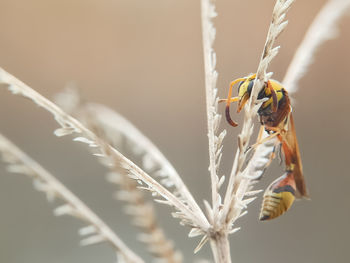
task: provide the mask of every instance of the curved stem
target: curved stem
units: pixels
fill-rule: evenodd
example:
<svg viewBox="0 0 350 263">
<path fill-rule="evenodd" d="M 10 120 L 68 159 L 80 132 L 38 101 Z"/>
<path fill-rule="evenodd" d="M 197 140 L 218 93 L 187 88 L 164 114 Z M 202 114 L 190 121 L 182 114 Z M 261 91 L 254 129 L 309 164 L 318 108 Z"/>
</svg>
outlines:
<svg viewBox="0 0 350 263">
<path fill-rule="evenodd" d="M 215 263 L 231 263 L 230 248 L 227 232 L 217 232 L 216 234 L 211 237 L 210 242 L 211 247 L 214 258 Z"/>
</svg>

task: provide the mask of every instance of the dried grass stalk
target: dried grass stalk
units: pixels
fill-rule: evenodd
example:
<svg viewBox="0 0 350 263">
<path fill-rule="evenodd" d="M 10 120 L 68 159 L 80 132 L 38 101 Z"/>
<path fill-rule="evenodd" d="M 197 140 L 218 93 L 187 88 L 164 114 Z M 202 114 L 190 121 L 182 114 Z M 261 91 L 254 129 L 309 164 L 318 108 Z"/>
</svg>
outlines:
<svg viewBox="0 0 350 263">
<path fill-rule="evenodd" d="M 205 219 L 205 215 L 182 180 L 180 176 L 172 165 L 155 145 L 138 129 L 126 119 L 116 112 L 102 105 L 92 103 L 88 103 L 77 111 L 86 116 L 86 125 L 91 125 L 103 133 L 106 138 L 111 145 L 116 146 L 121 145 L 124 140 L 132 150 L 134 154 L 142 156 L 142 168 L 146 171 L 153 174 L 161 179 L 160 183 L 167 188 L 174 188 L 174 194 L 180 198 L 195 213 Z"/>
<path fill-rule="evenodd" d="M 55 216 L 69 215 L 79 219 L 88 224 L 88 226 L 83 228 L 78 232 L 85 238 L 81 241 L 81 245 L 90 245 L 102 242 L 108 242 L 116 251 L 119 257 L 120 257 L 126 262 L 142 263 L 144 261 L 125 245 L 115 233 L 94 213 L 77 197 L 62 184 L 52 175 L 18 148 L 1 134 L 0 135 L 0 152 L 2 155 L 3 161 L 8 164 L 7 169 L 11 172 L 20 173 L 32 178 L 34 183 L 34 187 L 39 191 L 46 193 L 48 200 L 52 201 L 56 198 L 61 200 L 65 203 L 54 210 Z"/>
<path fill-rule="evenodd" d="M 216 133 L 220 122 L 221 116 L 217 114 L 217 106 L 218 102 L 216 85 L 217 73 L 215 69 L 216 57 L 212 47 L 213 42 L 215 38 L 215 29 L 212 22 L 212 18 L 216 16 L 214 4 L 209 0 L 202 0 L 202 22 L 206 93 L 207 104 L 208 126 L 209 148 L 210 164 L 209 169 L 211 177 L 212 189 L 212 197 L 213 209 L 206 203 L 209 219 L 213 227 L 209 236 L 204 236 L 199 246 L 202 246 L 206 240 L 210 239 L 215 262 L 231 262 L 228 238 L 228 234 L 236 232 L 239 228 L 233 228 L 233 222 L 239 217 L 243 215 L 242 211 L 256 198 L 254 197 L 243 200 L 246 194 L 250 196 L 256 192 L 250 192 L 252 178 L 247 176 L 242 176 L 241 171 L 247 157 L 246 151 L 252 134 L 254 125 L 253 121 L 261 104 L 257 99 L 258 93 L 263 87 L 265 83 L 271 75 L 266 73 L 267 68 L 272 59 L 277 55 L 279 47 L 273 47 L 275 41 L 288 23 L 284 20 L 287 11 L 294 0 L 277 0 L 273 11 L 272 18 L 262 56 L 258 67 L 256 80 L 252 91 L 251 96 L 245 111 L 245 116 L 242 131 L 238 138 L 238 143 L 239 147 L 235 158 L 226 193 L 223 205 L 219 193 L 219 188 L 222 183 L 217 174 L 219 164 L 221 156 L 221 144 L 222 140 L 225 135 L 225 130 L 217 137 Z"/>
<path fill-rule="evenodd" d="M 203 48 L 204 58 L 205 79 L 206 95 L 207 122 L 209 145 L 209 159 L 210 163 L 208 169 L 210 173 L 212 193 L 212 209 L 208 211 L 208 217 L 215 230 L 217 227 L 217 218 L 220 206 L 221 206 L 221 197 L 219 193 L 219 188 L 223 183 L 225 178 L 223 177 L 219 178 L 218 171 L 222 154 L 222 142 L 226 134 L 224 129 L 219 135 L 217 134 L 221 119 L 221 115 L 217 112 L 218 105 L 218 101 L 216 84 L 218 75 L 217 71 L 215 70 L 216 62 L 216 55 L 212 47 L 215 39 L 216 30 L 213 24 L 212 19 L 216 17 L 215 6 L 210 0 L 201 0 L 202 27 Z"/>
<path fill-rule="evenodd" d="M 213 43 L 215 39 L 215 35 L 216 31 L 214 26 L 212 20 L 217 15 L 215 11 L 215 5 L 209 0 L 201 0 L 202 32 L 204 61 L 206 98 L 207 122 L 208 131 L 209 149 L 209 170 L 211 179 L 212 197 L 212 208 L 207 201 L 205 203 L 209 220 L 212 226 L 211 232 L 204 236 L 195 250 L 196 253 L 209 239 L 215 262 L 231 262 L 230 250 L 227 231 L 218 220 L 219 212 L 222 205 L 222 199 L 219 193 L 220 186 L 224 183 L 225 177 L 223 176 L 219 178 L 218 173 L 222 152 L 222 142 L 227 132 L 224 129 L 218 136 L 217 134 L 222 115 L 217 114 L 218 101 L 216 83 L 218 74 L 215 69 L 216 63 L 216 55 L 213 49 Z"/>
<path fill-rule="evenodd" d="M 250 138 L 253 132 L 254 124 L 253 122 L 258 110 L 261 105 L 262 101 L 257 101 L 257 95 L 263 87 L 265 82 L 270 78 L 272 74 L 267 72 L 267 68 L 271 61 L 278 53 L 279 47 L 274 47 L 275 41 L 287 25 L 287 21 L 284 21 L 287 12 L 294 0 L 277 0 L 273 11 L 272 18 L 267 37 L 257 72 L 256 80 L 254 84 L 253 89 L 248 104 L 245 108 L 245 115 L 242 130 L 238 137 L 238 149 L 234 161 L 225 197 L 223 208 L 221 212 L 220 221 L 221 223 L 227 225 L 228 231 L 233 231 L 233 224 L 238 217 L 242 216 L 243 211 L 247 206 L 251 202 L 256 198 L 254 197 L 243 200 L 246 195 L 251 196 L 253 192 L 250 192 L 254 178 L 241 172 L 247 157 L 247 148 L 249 144 Z"/>
<path fill-rule="evenodd" d="M 216 16 L 214 4 L 209 0 L 201 0 L 202 10 L 203 44 L 204 57 L 209 149 L 209 169 L 212 187 L 212 206 L 206 201 L 207 219 L 175 170 L 155 146 L 148 141 L 142 134 L 130 127 L 116 130 L 134 140 L 141 145 L 141 150 L 145 152 L 144 167 L 151 170 L 157 165 L 168 175 L 162 182 L 165 187 L 159 183 L 110 145 L 106 139 L 93 133 L 77 120 L 64 112 L 60 108 L 5 71 L 0 68 L 0 84 L 4 84 L 15 94 L 19 94 L 30 99 L 53 114 L 56 120 L 62 126 L 54 132 L 58 137 L 70 134 L 80 134 L 74 140 L 86 143 L 98 151 L 95 155 L 115 172 L 121 171 L 146 186 L 138 187 L 151 191 L 154 196 L 160 195 L 163 199 L 157 201 L 172 206 L 178 211 L 172 215 L 179 218 L 182 224 L 192 227 L 189 237 L 203 235 L 196 251 L 200 249 L 206 242 L 210 240 L 215 262 L 231 262 L 228 235 L 239 230 L 233 226 L 236 219 L 246 214 L 246 206 L 254 200 L 256 194 L 260 191 L 252 191 L 253 184 L 262 174 L 271 158 L 271 153 L 276 141 L 270 140 L 258 147 L 253 156 L 247 163 L 248 155 L 247 150 L 254 126 L 253 121 L 262 102 L 257 99 L 259 93 L 273 73 L 266 73 L 272 59 L 277 55 L 279 47 L 274 47 L 274 43 L 287 24 L 285 17 L 287 12 L 294 0 L 277 0 L 273 11 L 272 18 L 250 99 L 246 105 L 243 127 L 238 137 L 238 146 L 223 203 L 219 191 L 224 181 L 224 177 L 219 178 L 218 173 L 222 149 L 221 143 L 225 135 L 225 131 L 217 134 L 221 117 L 217 112 L 218 101 L 216 85 L 217 73 L 215 69 L 216 61 L 215 53 L 212 47 L 215 36 L 215 29 L 211 20 Z M 348 0 L 330 0 L 317 17 L 307 34 L 292 63 L 283 82 L 292 93 L 296 88 L 296 83 L 306 71 L 318 46 L 332 35 L 335 24 L 350 4 Z M 124 191 L 119 192 L 119 198 L 130 200 L 128 211 L 134 215 L 138 223 L 148 228 L 152 228 L 154 220 L 146 221 L 152 217 L 153 211 L 144 201 L 137 189 L 135 181 L 126 180 L 124 176 L 114 175 L 110 179 L 123 186 Z M 106 237 L 96 231 L 102 231 L 93 225 L 81 230 L 82 235 L 95 234 L 83 242 L 87 244 L 105 241 Z M 70 204 L 56 210 L 57 214 L 76 214 L 75 208 Z M 50 195 L 52 191 L 50 184 L 42 179 L 36 186 Z M 27 168 L 18 165 L 18 160 L 11 169 L 28 173 Z M 147 239 L 153 239 L 158 234 L 153 232 L 149 236 L 142 236 L 150 244 L 154 244 Z M 166 187 L 175 186 L 176 193 L 171 193 Z M 143 214 L 151 213 L 144 219 L 138 210 L 142 210 Z M 94 130 L 102 124 L 98 123 L 91 126 Z M 159 249 L 159 244 L 154 243 L 155 250 Z M 124 123 L 120 118 L 119 122 Z"/>
<path fill-rule="evenodd" d="M 71 134 L 80 135 L 73 140 L 85 143 L 99 151 L 98 155 L 106 165 L 117 168 L 122 168 L 124 172 L 128 174 L 130 178 L 136 179 L 145 184 L 145 186 L 140 188 L 150 191 L 155 195 L 164 198 L 163 203 L 173 207 L 179 212 L 173 213 L 173 216 L 180 219 L 182 224 L 189 226 L 205 233 L 207 232 L 210 226 L 207 220 L 194 213 L 189 207 L 140 168 L 124 156 L 122 154 L 93 133 L 77 120 L 63 111 L 56 105 L 2 69 L 0 71 L 0 83 L 8 87 L 13 94 L 21 95 L 30 99 L 37 104 L 53 114 L 55 119 L 60 125 L 62 127 L 55 131 L 55 135 L 60 136 Z"/>
<path fill-rule="evenodd" d="M 289 66 L 283 81 L 284 86 L 289 93 L 290 94 L 297 91 L 299 81 L 306 73 L 313 60 L 315 54 L 319 47 L 326 41 L 336 36 L 337 30 L 337 23 L 341 18 L 349 10 L 350 4 L 350 0 L 329 0 L 322 8 L 317 15 L 308 29 Z M 270 154 L 273 150 L 276 139 L 272 139 L 264 144 L 258 146 L 252 158 L 249 162 L 244 172 L 244 176 L 250 176 L 254 178 L 259 177 L 267 166 L 270 161 Z"/>
<path fill-rule="evenodd" d="M 299 81 L 306 73 L 310 64 L 314 61 L 314 56 L 320 46 L 326 41 L 337 36 L 337 23 L 344 14 L 349 10 L 350 4 L 350 0 L 329 0 L 323 7 L 318 14 L 307 31 L 292 60 L 282 83 L 289 93 L 293 93 L 297 91 Z"/>
<path fill-rule="evenodd" d="M 68 89 L 63 92 L 56 95 L 56 101 L 61 107 L 84 124 L 89 129 L 93 131 L 110 144 L 116 147 L 121 145 L 125 141 L 135 152 L 135 154 L 143 154 L 143 169 L 153 171 L 158 167 L 161 169 L 156 172 L 170 172 L 164 175 L 166 180 L 170 177 L 180 178 L 175 170 L 155 146 L 136 128 L 128 121 L 116 112 L 102 105 L 90 103 L 82 103 L 77 91 L 73 89 Z M 178 263 L 182 263 L 182 253 L 174 249 L 174 243 L 166 237 L 163 230 L 159 225 L 156 219 L 155 209 L 153 203 L 147 202 L 142 191 L 138 188 L 139 184 L 118 170 L 114 170 L 107 175 L 108 181 L 121 187 L 115 194 L 116 198 L 125 202 L 125 210 L 133 219 L 133 223 L 140 228 L 139 240 L 143 242 L 147 245 L 149 251 L 157 258 L 159 262 Z M 169 180 L 168 184 L 173 182 L 173 180 Z"/>
<path fill-rule="evenodd" d="M 120 186 L 120 190 L 116 191 L 115 197 L 120 200 L 126 202 L 125 208 L 125 212 L 133 218 L 133 224 L 137 226 L 141 231 L 138 235 L 138 239 L 142 242 L 146 244 L 148 249 L 157 260 L 157 262 L 177 263 L 181 263 L 183 258 L 180 251 L 174 249 L 174 243 L 166 237 L 164 231 L 158 224 L 156 217 L 155 209 L 153 203 L 146 201 L 142 192 L 138 189 L 138 185 L 137 183 L 121 173 L 110 173 L 108 177 L 109 181 Z"/>
</svg>

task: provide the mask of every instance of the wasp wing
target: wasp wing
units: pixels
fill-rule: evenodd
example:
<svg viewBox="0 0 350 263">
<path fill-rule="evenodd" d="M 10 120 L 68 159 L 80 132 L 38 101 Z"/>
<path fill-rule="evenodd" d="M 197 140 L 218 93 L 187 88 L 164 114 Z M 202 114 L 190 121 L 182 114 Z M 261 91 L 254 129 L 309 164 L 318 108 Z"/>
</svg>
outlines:
<svg viewBox="0 0 350 263">
<path fill-rule="evenodd" d="M 286 162 L 287 168 L 289 165 L 293 173 L 296 185 L 297 193 L 297 197 L 303 197 L 308 198 L 308 195 L 305 180 L 303 174 L 303 169 L 301 159 L 298 142 L 297 140 L 294 122 L 293 117 L 291 112 L 287 119 L 286 128 L 286 132 L 283 136 L 283 142 L 287 144 L 290 151 L 284 151 Z M 291 161 L 291 164 L 287 163 Z"/>
</svg>

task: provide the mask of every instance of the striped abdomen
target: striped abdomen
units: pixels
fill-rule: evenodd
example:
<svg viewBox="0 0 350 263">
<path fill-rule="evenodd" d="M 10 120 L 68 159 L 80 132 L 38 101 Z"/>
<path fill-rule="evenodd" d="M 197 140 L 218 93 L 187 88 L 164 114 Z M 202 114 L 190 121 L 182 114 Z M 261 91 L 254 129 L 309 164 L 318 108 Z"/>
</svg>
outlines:
<svg viewBox="0 0 350 263">
<path fill-rule="evenodd" d="M 262 206 L 260 216 L 260 220 L 267 220 L 275 218 L 281 215 L 289 209 L 293 203 L 295 199 L 296 187 L 294 177 L 292 172 L 288 172 L 280 177 L 271 184 L 267 189 L 264 194 Z"/>
</svg>

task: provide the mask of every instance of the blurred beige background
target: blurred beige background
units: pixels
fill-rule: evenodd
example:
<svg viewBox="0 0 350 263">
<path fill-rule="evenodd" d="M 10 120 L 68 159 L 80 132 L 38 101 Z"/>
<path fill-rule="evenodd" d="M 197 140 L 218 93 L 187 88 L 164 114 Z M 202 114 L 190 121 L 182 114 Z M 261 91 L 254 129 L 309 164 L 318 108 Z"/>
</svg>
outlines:
<svg viewBox="0 0 350 263">
<path fill-rule="evenodd" d="M 178 170 L 198 201 L 210 198 L 209 184 L 203 68 L 200 23 L 200 1 L 170 0 L 49 0 L 0 0 L 0 65 L 50 99 L 72 81 L 78 86 L 87 100 L 103 103 L 123 114 L 156 143 Z M 282 262 L 348 262 L 350 232 L 349 227 L 349 150 L 350 146 L 349 103 L 350 89 L 346 80 L 350 73 L 350 20 L 348 15 L 341 22 L 338 37 L 322 46 L 310 71 L 302 80 L 295 98 L 294 113 L 306 178 L 312 200 L 297 202 L 289 213 L 271 222 L 258 222 L 261 196 L 250 206 L 248 215 L 236 222 L 243 229 L 231 237 L 233 262 L 253 263 Z M 105 171 L 88 152 L 85 146 L 71 142 L 70 138 L 55 138 L 52 133 L 57 126 L 50 115 L 27 100 L 10 95 L 5 89 L 0 89 L 0 119 L 1 131 L 52 172 L 108 222 L 131 248 L 150 260 L 142 245 L 135 241 L 135 232 L 122 212 L 120 204 L 111 198 L 114 187 L 103 179 Z M 0 228 L 0 263 L 34 262 L 68 263 L 113 262 L 114 253 L 106 244 L 87 248 L 79 248 L 77 231 L 82 224 L 69 217 L 55 218 L 43 194 L 34 191 L 30 179 L 7 173 L 1 163 L 0 194 L 1 223 Z M 274 0 L 225 1 L 217 1 L 218 17 L 215 22 L 217 29 L 216 47 L 219 76 L 218 85 L 220 97 L 226 95 L 228 84 L 231 80 L 256 70 L 266 34 Z M 282 48 L 270 68 L 276 79 L 282 79 L 289 62 L 307 27 L 325 0 L 296 1 L 288 15 L 289 25 L 278 41 Z M 192 251 L 199 240 L 187 238 L 188 229 L 179 226 L 178 221 L 169 216 L 170 209 L 158 206 L 161 223 L 167 228 L 167 233 L 175 239 L 178 247 L 186 253 L 186 262 L 191 262 L 194 257 Z M 223 127 L 228 129 L 224 150 L 225 155 L 221 173 L 228 174 L 236 146 L 236 136 L 239 129 L 233 129 L 223 122 Z M 283 172 L 276 160 L 258 187 L 263 188 Z M 212 258 L 208 244 L 195 258 Z"/>
</svg>

